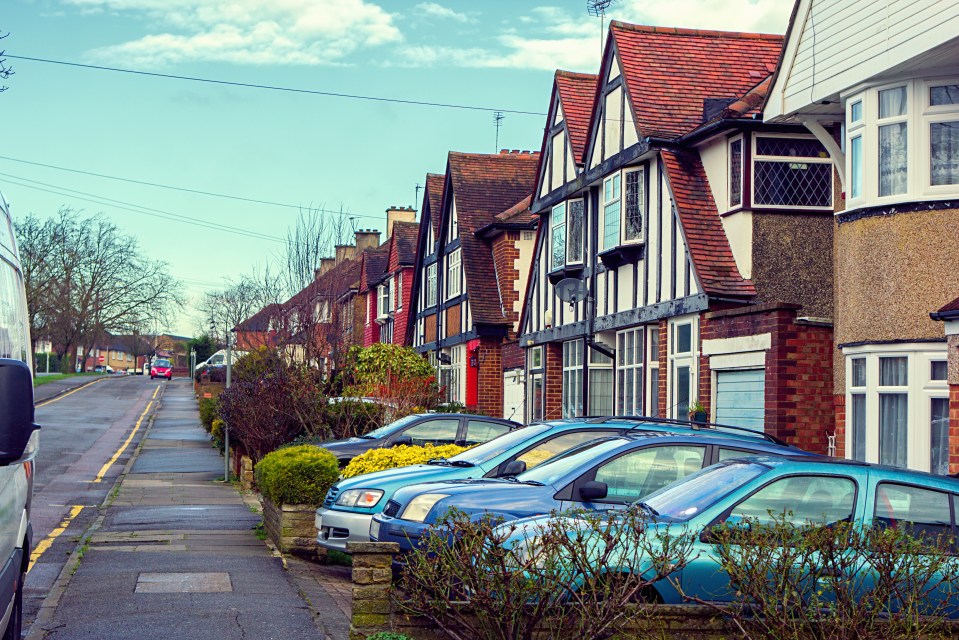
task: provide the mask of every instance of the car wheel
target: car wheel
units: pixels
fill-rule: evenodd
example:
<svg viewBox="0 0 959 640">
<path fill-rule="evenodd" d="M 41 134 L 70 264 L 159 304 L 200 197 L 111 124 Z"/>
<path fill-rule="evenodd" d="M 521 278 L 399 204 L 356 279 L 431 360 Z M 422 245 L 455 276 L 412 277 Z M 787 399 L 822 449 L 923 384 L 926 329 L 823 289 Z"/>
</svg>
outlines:
<svg viewBox="0 0 959 640">
<path fill-rule="evenodd" d="M 22 611 L 23 589 L 24 582 L 26 578 L 26 572 L 22 572 L 20 578 L 16 593 L 15 594 L 10 618 L 6 629 L 1 640 L 20 640 L 22 631 Z"/>
</svg>

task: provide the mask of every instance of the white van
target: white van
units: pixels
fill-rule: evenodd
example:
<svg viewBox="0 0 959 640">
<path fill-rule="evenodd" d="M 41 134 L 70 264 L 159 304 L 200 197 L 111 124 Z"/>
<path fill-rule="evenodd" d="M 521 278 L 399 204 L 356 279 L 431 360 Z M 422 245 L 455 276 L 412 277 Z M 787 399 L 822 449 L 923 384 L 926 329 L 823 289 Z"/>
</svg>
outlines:
<svg viewBox="0 0 959 640">
<path fill-rule="evenodd" d="M 30 515 L 34 471 L 33 466 L 39 440 L 38 426 L 34 421 L 33 388 L 25 289 L 8 205 L 0 193 L 0 515 L 0 629 L 4 629 L 2 640 L 19 639 L 21 635 L 23 586 L 29 562 L 32 538 Z"/>
<path fill-rule="evenodd" d="M 206 360 L 196 365 L 195 371 L 200 369 L 202 367 L 214 367 L 225 366 L 226 364 L 227 351 L 225 349 L 217 351 Z M 240 358 L 248 354 L 244 351 L 231 350 L 231 359 L 234 366 L 239 358 Z"/>
</svg>

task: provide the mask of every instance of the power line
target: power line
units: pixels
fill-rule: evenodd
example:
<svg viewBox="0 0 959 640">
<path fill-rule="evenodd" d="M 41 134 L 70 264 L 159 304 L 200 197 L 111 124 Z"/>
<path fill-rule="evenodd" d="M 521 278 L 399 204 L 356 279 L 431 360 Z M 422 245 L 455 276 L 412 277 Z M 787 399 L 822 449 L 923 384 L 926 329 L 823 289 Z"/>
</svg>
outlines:
<svg viewBox="0 0 959 640">
<path fill-rule="evenodd" d="M 306 209 L 322 213 L 340 214 L 355 217 L 371 218 L 381 220 L 383 216 L 368 214 L 357 214 L 336 210 L 305 207 L 291 204 L 250 198 L 169 185 L 93 172 L 32 161 L 0 155 L 0 160 L 7 160 L 13 162 L 106 179 L 182 192 L 266 205 L 301 210 Z"/>
<path fill-rule="evenodd" d="M 520 115 L 545 116 L 546 113 L 471 105 L 412 100 L 387 97 L 314 90 L 231 81 L 136 70 L 105 66 L 93 65 L 50 59 L 13 55 L 5 52 L 6 58 L 95 70 L 106 71 L 161 78 L 181 80 L 247 88 L 278 91 L 340 98 L 443 108 L 478 111 L 511 113 Z"/>
</svg>

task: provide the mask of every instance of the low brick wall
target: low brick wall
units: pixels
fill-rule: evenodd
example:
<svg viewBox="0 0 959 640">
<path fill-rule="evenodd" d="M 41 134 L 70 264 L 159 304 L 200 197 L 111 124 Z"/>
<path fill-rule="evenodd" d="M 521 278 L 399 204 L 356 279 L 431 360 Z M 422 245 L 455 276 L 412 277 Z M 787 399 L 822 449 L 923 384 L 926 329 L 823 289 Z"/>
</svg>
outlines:
<svg viewBox="0 0 959 640">
<path fill-rule="evenodd" d="M 439 640 L 447 637 L 429 619 L 402 614 L 391 600 L 392 558 L 399 550 L 398 543 L 350 543 L 346 546 L 353 558 L 353 601 L 350 640 L 364 640 L 374 633 L 388 631 L 403 633 L 416 640 Z M 699 605 L 652 605 L 651 615 L 635 624 L 636 635 L 626 634 L 618 638 L 640 638 L 659 637 L 672 640 L 724 640 L 735 636 L 726 621 L 712 608 Z"/>
<path fill-rule="evenodd" d="M 326 550 L 316 544 L 315 512 L 317 507 L 313 505 L 298 504 L 290 505 L 286 504 L 278 505 L 267 499 L 262 499 L 264 526 L 270 538 L 281 552 L 293 554 L 314 560 L 325 558 Z"/>
</svg>

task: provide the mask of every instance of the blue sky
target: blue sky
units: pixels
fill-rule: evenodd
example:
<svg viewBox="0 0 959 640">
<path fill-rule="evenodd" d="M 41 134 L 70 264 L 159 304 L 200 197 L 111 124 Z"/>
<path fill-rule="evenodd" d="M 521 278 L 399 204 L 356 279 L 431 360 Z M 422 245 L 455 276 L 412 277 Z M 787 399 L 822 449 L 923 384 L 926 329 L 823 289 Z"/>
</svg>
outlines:
<svg viewBox="0 0 959 640">
<path fill-rule="evenodd" d="M 191 310 L 200 294 L 265 264 L 283 245 L 147 215 L 144 208 L 281 238 L 301 206 L 348 211 L 356 228 L 385 228 L 385 209 L 392 205 L 420 207 L 413 194 L 428 172 L 443 172 L 447 151 L 493 152 L 496 146 L 492 112 L 408 105 L 211 84 L 88 69 L 10 58 L 18 56 L 244 83 L 541 113 L 546 111 L 554 68 L 596 72 L 600 47 L 599 19 L 587 15 L 584 0 L 407 2 L 396 0 L 4 0 L 0 30 L 11 34 L 1 43 L 15 72 L 0 100 L 4 136 L 0 154 L 0 186 L 18 217 L 30 213 L 51 217 L 62 205 L 108 215 L 146 250 L 171 264 L 171 272 L 183 281 L 190 302 L 172 330 L 189 335 L 204 324 Z M 645 24 L 783 33 L 792 4 L 787 0 L 673 0 L 666 2 L 623 0 L 610 8 L 609 17 Z M 539 149 L 545 116 L 506 113 L 499 136 L 500 148 Z M 84 175 L 64 168 L 293 206 L 257 204 Z"/>
</svg>

